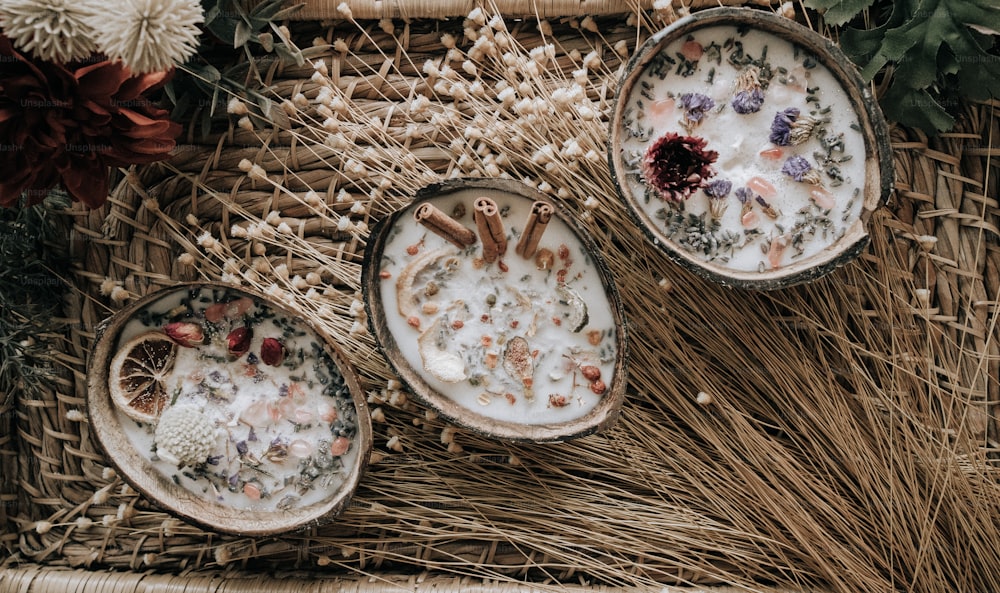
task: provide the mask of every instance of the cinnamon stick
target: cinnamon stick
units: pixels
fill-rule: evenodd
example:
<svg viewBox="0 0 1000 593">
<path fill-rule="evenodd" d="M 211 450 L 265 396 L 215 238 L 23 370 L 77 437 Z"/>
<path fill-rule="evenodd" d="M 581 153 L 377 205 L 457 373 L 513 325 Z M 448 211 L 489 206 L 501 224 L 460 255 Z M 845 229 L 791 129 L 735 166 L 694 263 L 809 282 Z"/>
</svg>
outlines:
<svg viewBox="0 0 1000 593">
<path fill-rule="evenodd" d="M 531 211 L 520 239 L 515 249 L 516 253 L 526 259 L 532 257 L 535 253 L 541 238 L 546 229 L 549 222 L 554 211 L 554 207 L 547 202 L 541 201 L 537 201 L 533 203 Z"/>
<path fill-rule="evenodd" d="M 483 257 L 487 263 L 491 263 L 506 252 L 507 246 L 506 234 L 497 204 L 491 198 L 481 197 L 474 202 L 474 217 L 483 246 Z"/>
<path fill-rule="evenodd" d="M 460 248 L 468 247 L 476 242 L 476 236 L 474 232 L 449 216 L 431 203 L 426 202 L 417 207 L 414 213 L 414 219 L 432 231 Z"/>
</svg>

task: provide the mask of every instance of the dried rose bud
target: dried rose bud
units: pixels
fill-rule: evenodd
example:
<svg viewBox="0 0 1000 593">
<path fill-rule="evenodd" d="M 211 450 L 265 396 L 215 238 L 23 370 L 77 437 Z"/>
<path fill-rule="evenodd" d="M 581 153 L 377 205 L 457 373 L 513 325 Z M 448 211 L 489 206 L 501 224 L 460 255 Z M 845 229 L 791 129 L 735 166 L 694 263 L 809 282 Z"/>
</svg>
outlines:
<svg viewBox="0 0 1000 593">
<path fill-rule="evenodd" d="M 204 333 L 202 328 L 199 324 L 188 322 L 174 322 L 166 325 L 161 329 L 174 341 L 181 346 L 186 347 L 194 347 L 203 343 L 204 339 Z"/>
<path fill-rule="evenodd" d="M 281 342 L 274 338 L 265 338 L 261 344 L 260 355 L 262 361 L 266 364 L 272 366 L 278 366 L 283 362 L 286 352 L 285 348 Z"/>
<path fill-rule="evenodd" d="M 227 337 L 228 350 L 231 355 L 239 357 L 248 352 L 252 336 L 252 330 L 248 327 L 240 327 L 230 332 Z"/>
<path fill-rule="evenodd" d="M 607 391 L 607 387 L 603 380 L 598 379 L 594 381 L 590 384 L 590 388 L 592 392 L 598 395 L 602 395 Z"/>
<path fill-rule="evenodd" d="M 599 368 L 595 366 L 585 365 L 580 367 L 581 372 L 584 377 L 589 381 L 595 381 L 601 378 L 601 372 Z"/>
</svg>

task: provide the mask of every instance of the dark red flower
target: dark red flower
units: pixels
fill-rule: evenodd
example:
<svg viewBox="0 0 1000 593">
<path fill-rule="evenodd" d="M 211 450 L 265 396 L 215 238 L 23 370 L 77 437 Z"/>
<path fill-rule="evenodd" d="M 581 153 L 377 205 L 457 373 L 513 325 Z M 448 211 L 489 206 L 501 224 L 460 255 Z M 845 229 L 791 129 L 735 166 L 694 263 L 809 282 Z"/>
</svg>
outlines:
<svg viewBox="0 0 1000 593">
<path fill-rule="evenodd" d="M 702 183 L 716 174 L 711 165 L 719 158 L 717 151 L 705 150 L 706 140 L 695 136 L 683 136 L 670 132 L 656 139 L 647 149 L 642 162 L 642 174 L 647 183 L 656 190 L 662 199 L 674 202 L 680 202 L 686 199 L 700 187 Z"/>
<path fill-rule="evenodd" d="M 26 191 L 29 203 L 39 203 L 53 187 L 60 183 L 71 197 L 91 207 L 98 207 L 108 198 L 109 168 L 155 162 L 168 157 L 182 128 L 169 120 L 167 111 L 154 106 L 145 96 L 167 83 L 170 73 L 163 72 L 134 76 L 121 64 L 105 61 L 67 66 L 29 58 L 17 52 L 5 36 L 0 35 L 0 145 L 5 153 L 0 160 L 0 206 L 14 206 Z"/>
<path fill-rule="evenodd" d="M 248 352 L 251 342 L 253 334 L 252 329 L 248 327 L 241 327 L 231 331 L 227 337 L 227 345 L 229 354 L 237 358 Z"/>
</svg>

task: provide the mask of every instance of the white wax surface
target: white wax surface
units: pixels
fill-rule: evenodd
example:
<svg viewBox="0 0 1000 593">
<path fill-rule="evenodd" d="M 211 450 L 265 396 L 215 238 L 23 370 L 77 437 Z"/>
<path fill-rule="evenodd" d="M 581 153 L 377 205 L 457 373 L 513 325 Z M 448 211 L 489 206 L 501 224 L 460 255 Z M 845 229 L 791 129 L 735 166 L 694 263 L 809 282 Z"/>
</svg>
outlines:
<svg viewBox="0 0 1000 593">
<path fill-rule="evenodd" d="M 649 66 L 637 81 L 626 104 L 626 119 L 647 134 L 643 139 L 623 134 L 623 159 L 631 168 L 625 179 L 651 225 L 667 233 L 662 214 L 667 203 L 656 196 L 644 201 L 647 185 L 639 173 L 637 161 L 655 139 L 669 132 L 706 138 L 707 149 L 719 152 L 714 179 L 730 179 L 733 191 L 725 200 L 727 207 L 720 219 L 720 231 L 731 231 L 744 238 L 736 249 L 711 256 L 673 242 L 675 248 L 689 251 L 697 257 L 737 271 L 763 271 L 773 269 L 767 255 L 767 241 L 785 233 L 787 237 L 802 217 L 801 210 L 807 208 L 831 221 L 803 238 L 799 250 L 787 249 L 778 267 L 818 254 L 837 240 L 860 215 L 865 177 L 865 144 L 857 125 L 857 116 L 844 90 L 827 68 L 817 64 L 807 69 L 803 64 L 807 57 L 805 50 L 796 54 L 792 43 L 753 28 L 740 37 L 735 27 L 716 26 L 695 30 L 692 38 L 706 48 L 714 42 L 721 46 L 721 64 L 710 60 L 707 53 L 698 60 L 696 69 L 688 77 L 677 73 L 677 64 L 662 69 L 667 74 L 662 79 Z M 828 212 L 811 205 L 809 192 L 816 186 L 794 180 L 780 171 L 787 158 L 798 154 L 817 167 L 815 152 L 822 150 L 817 134 L 798 146 L 782 146 L 780 159 L 767 159 L 759 153 L 774 146 L 768 139 L 775 113 L 790 107 L 798 108 L 804 117 L 812 110 L 828 109 L 827 135 L 843 133 L 844 150 L 834 156 L 851 155 L 851 159 L 838 165 L 844 180 L 839 186 L 820 170 L 824 188 L 833 195 L 834 207 Z M 737 79 L 743 68 L 727 61 L 733 47 L 725 48 L 726 40 L 741 40 L 745 54 L 760 59 L 766 45 L 766 58 L 775 74 L 764 91 L 765 101 L 757 113 L 739 114 L 731 106 Z M 760 220 L 760 235 L 746 239 L 741 219 L 741 205 L 733 193 L 755 176 L 768 180 L 777 189 L 776 196 L 765 198 L 781 215 L 773 221 L 755 203 L 754 208 Z M 716 107 L 705 114 L 702 123 L 688 132 L 679 122 L 683 116 L 679 98 L 686 93 L 699 93 L 713 98 Z M 708 210 L 709 199 L 701 189 L 684 202 L 685 214 L 703 215 L 710 221 Z M 661 53 L 676 60 L 687 37 L 671 42 Z M 659 109 L 670 96 L 676 100 L 676 107 L 665 114 Z M 804 87 L 815 87 L 816 102 L 809 103 Z M 779 67 L 787 70 L 787 75 L 776 72 Z M 791 77 L 787 84 L 778 81 Z"/>
<path fill-rule="evenodd" d="M 515 253 L 516 244 L 530 212 L 532 200 L 497 192 L 466 190 L 431 200 L 444 212 L 450 214 L 462 203 L 467 213 L 458 220 L 468 228 L 476 230 L 472 217 L 474 199 L 484 195 L 494 199 L 501 210 L 508 239 L 507 253 L 496 262 L 477 268 L 473 259 L 482 257 L 482 242 L 462 251 L 408 216 L 402 216 L 386 242 L 380 266 L 382 299 L 388 327 L 408 365 L 420 374 L 436 391 L 473 412 L 503 421 L 527 424 L 559 423 L 585 416 L 601 400 L 579 370 L 582 365 L 599 367 L 602 381 L 610 388 L 616 357 L 616 328 L 611 308 L 599 276 L 583 246 L 569 227 L 554 215 L 538 246 L 558 254 L 563 245 L 571 263 L 556 254 L 554 268 L 541 272 L 533 259 L 524 259 Z M 440 318 L 446 352 L 459 355 L 466 380 L 443 382 L 425 369 L 417 338 Z M 447 255 L 418 275 L 414 283 L 419 328 L 415 328 L 398 312 L 397 281 L 409 261 L 433 250 L 444 250 Z M 520 335 L 535 353 L 531 399 L 523 384 L 503 369 L 503 354 L 506 343 Z M 559 270 L 566 267 L 565 282 L 586 304 L 589 322 L 576 333 L 569 328 L 570 310 L 557 290 Z M 428 297 L 425 290 L 429 280 L 437 284 L 439 291 Z M 565 406 L 551 405 L 549 395 L 565 397 Z M 491 354 L 498 358 L 492 370 L 485 365 Z M 446 262 L 457 266 L 454 271 L 445 271 Z M 417 246 L 414 256 L 406 253 L 409 246 Z M 433 312 L 425 313 L 423 307 L 428 301 Z M 489 295 L 495 295 L 495 305 L 488 305 Z"/>
<path fill-rule="evenodd" d="M 270 366 L 261 361 L 251 365 L 247 353 L 233 360 L 227 354 L 227 335 L 231 328 L 242 326 L 245 318 L 225 319 L 219 323 L 221 330 L 206 344 L 195 348 L 179 347 L 175 364 L 167 384 L 167 394 L 178 394 L 173 405 L 191 405 L 201 409 L 218 428 L 213 462 L 203 466 L 210 478 L 190 468 L 180 468 L 154 455 L 154 426 L 139 423 L 118 411 L 119 423 L 137 452 L 148 457 L 157 470 L 194 494 L 227 506 L 263 511 L 279 510 L 282 504 L 292 504 L 297 508 L 320 502 L 339 489 L 347 477 L 345 473 L 354 466 L 358 448 L 352 439 L 350 449 L 341 457 L 340 468 L 322 472 L 305 492 L 294 483 L 306 458 L 290 454 L 283 460 L 268 460 L 266 453 L 276 438 L 287 444 L 297 442 L 294 450 L 316 454 L 323 445 L 328 449 L 335 436 L 331 434 L 331 424 L 320 418 L 325 414 L 329 418 L 331 406 L 339 415 L 346 406 L 353 410 L 353 401 L 325 395 L 320 383 L 313 353 L 322 340 L 303 322 L 272 309 L 262 302 L 255 301 L 246 314 L 252 316 L 263 311 L 275 314 L 291 332 L 283 334 L 282 327 L 265 318 L 255 326 L 249 352 L 259 359 L 262 340 L 269 337 L 280 339 L 288 352 L 285 361 L 295 360 L 302 351 L 305 361 L 294 370 L 290 365 Z M 119 348 L 137 334 L 160 329 L 160 324 L 144 322 L 137 317 L 126 324 L 119 339 Z M 187 295 L 186 289 L 165 296 L 143 310 L 163 314 L 177 307 Z M 259 501 L 244 494 L 243 483 L 250 479 L 265 493 Z M 200 315 L 213 302 L 196 302 L 191 302 L 198 315 L 189 321 L 205 324 Z M 323 353 L 320 369 L 336 368 L 329 356 Z M 235 493 L 229 490 L 227 477 L 240 475 Z M 237 443 L 245 443 L 249 455 L 240 458 Z M 201 290 L 201 296 L 211 299 L 212 289 Z"/>
</svg>

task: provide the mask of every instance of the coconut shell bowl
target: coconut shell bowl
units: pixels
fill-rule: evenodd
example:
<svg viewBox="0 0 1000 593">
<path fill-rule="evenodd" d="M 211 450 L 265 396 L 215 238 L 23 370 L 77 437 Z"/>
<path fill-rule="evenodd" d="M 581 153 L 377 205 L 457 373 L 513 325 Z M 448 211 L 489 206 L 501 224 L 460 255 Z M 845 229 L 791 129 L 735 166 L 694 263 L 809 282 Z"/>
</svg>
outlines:
<svg viewBox="0 0 1000 593">
<path fill-rule="evenodd" d="M 453 423 L 489 437 L 512 442 L 554 442 L 580 437 L 610 426 L 618 416 L 626 385 L 626 327 L 623 310 L 612 276 L 589 236 L 558 204 L 536 190 L 513 180 L 452 180 L 422 189 L 411 203 L 379 221 L 366 248 L 362 282 L 370 325 L 382 351 L 396 372 L 418 398 Z"/>
<path fill-rule="evenodd" d="M 704 277 L 728 286 L 765 290 L 776 289 L 814 280 L 853 260 L 867 244 L 869 216 L 886 200 L 893 178 L 887 126 L 870 89 L 840 49 L 824 37 L 788 19 L 769 12 L 742 8 L 720 8 L 701 11 L 682 19 L 649 38 L 626 66 L 610 121 L 609 163 L 621 197 L 647 239 L 675 262 Z"/>
<path fill-rule="evenodd" d="M 370 417 L 356 376 L 333 337 L 302 319 L 290 306 L 255 292 L 218 283 L 181 284 L 147 295 L 115 314 L 103 324 L 89 364 L 87 401 L 93 432 L 123 478 L 136 490 L 166 510 L 198 526 L 225 533 L 256 536 L 295 531 L 333 520 L 349 501 L 369 460 L 372 443 Z"/>
</svg>

